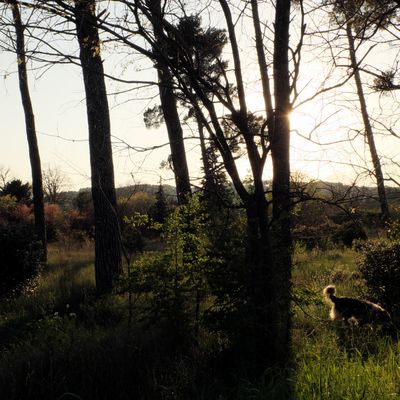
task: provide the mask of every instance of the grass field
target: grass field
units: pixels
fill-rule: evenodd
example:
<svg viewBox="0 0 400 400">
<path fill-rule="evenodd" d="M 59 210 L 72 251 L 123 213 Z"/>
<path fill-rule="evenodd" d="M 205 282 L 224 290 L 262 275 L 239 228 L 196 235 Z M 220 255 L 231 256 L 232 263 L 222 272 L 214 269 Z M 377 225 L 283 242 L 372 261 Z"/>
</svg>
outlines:
<svg viewBox="0 0 400 400">
<path fill-rule="evenodd" d="M 171 344 L 175 339 L 156 329 L 150 330 L 138 319 L 128 320 L 128 302 L 126 294 L 122 293 L 98 299 L 94 296 L 93 251 L 89 248 L 65 251 L 55 245 L 49 252 L 49 265 L 34 284 L 21 297 L 0 301 L 0 386 L 1 398 L 8 399 L 217 399 L 284 399 L 288 392 L 281 389 L 291 385 L 294 399 L 310 400 L 400 399 L 400 346 L 398 341 L 367 328 L 334 324 L 329 321 L 329 306 L 323 300 L 321 293 L 323 287 L 334 282 L 340 295 L 356 295 L 362 297 L 365 290 L 356 266 L 357 253 L 350 249 L 333 249 L 322 252 L 297 249 L 294 261 L 293 281 L 294 285 L 293 332 L 294 365 L 286 371 L 267 371 L 265 381 L 257 385 L 237 381 L 232 389 L 223 388 L 210 371 L 210 355 L 216 349 L 218 340 L 205 332 L 200 335 L 197 348 L 182 356 Z"/>
<path fill-rule="evenodd" d="M 308 399 L 400 399 L 400 349 L 398 341 L 374 331 L 369 327 L 347 326 L 343 324 L 333 324 L 328 320 L 329 306 L 321 299 L 321 289 L 329 283 L 334 283 L 340 295 L 363 296 L 365 289 L 357 271 L 356 262 L 358 255 L 352 250 L 337 249 L 321 253 L 297 253 L 294 274 L 295 293 L 299 293 L 294 306 L 295 310 L 293 336 L 296 360 L 295 379 L 295 399 Z"/>
</svg>

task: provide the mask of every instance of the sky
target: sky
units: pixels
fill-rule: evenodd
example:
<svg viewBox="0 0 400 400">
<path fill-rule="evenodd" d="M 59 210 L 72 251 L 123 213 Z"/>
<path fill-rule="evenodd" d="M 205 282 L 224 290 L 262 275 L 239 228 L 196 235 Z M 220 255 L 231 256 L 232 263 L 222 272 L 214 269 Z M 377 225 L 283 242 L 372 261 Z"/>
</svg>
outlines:
<svg viewBox="0 0 400 400">
<path fill-rule="evenodd" d="M 80 68 L 72 65 L 58 65 L 45 72 L 29 71 L 30 88 L 34 110 L 43 170 L 57 169 L 66 176 L 65 190 L 76 190 L 90 186 L 90 174 L 84 87 Z M 359 129 L 359 117 L 355 108 L 354 93 L 349 89 L 339 94 L 334 92 L 321 96 L 292 112 L 291 121 L 293 130 L 291 142 L 292 170 L 309 178 L 352 183 L 356 170 L 348 165 L 360 163 L 356 154 L 367 155 L 365 141 L 359 140 L 350 144 L 342 139 L 347 138 L 348 131 Z M 148 129 L 143 124 L 143 113 L 146 108 L 157 103 L 157 91 L 154 87 L 143 91 L 132 91 L 125 95 L 116 96 L 111 94 L 125 88 L 118 83 L 107 81 L 112 129 L 116 185 L 121 186 L 143 183 L 157 184 L 161 177 L 164 183 L 174 184 L 172 171 L 159 166 L 168 158 L 169 150 L 167 145 L 153 151 L 139 152 L 132 148 L 143 148 L 167 144 L 166 128 Z M 0 118 L 0 167 L 10 170 L 10 177 L 30 181 L 30 168 L 23 113 L 16 73 L 16 60 L 13 54 L 0 52 Z M 129 64 L 125 55 L 111 56 L 106 50 L 103 54 L 106 71 L 127 70 L 143 79 L 156 81 L 156 72 L 144 60 Z M 326 71 L 316 55 L 305 60 L 300 79 L 300 85 L 303 90 L 301 99 L 307 98 L 317 90 Z M 262 110 L 262 99 L 258 82 L 252 80 L 254 61 L 250 55 L 255 53 L 253 47 L 244 41 L 241 50 L 249 53 L 249 58 L 243 57 L 248 77 L 247 88 L 249 108 L 254 111 Z M 377 116 L 383 112 L 390 114 L 390 124 L 396 125 L 398 116 L 396 94 L 382 97 L 369 93 L 368 97 L 370 114 Z M 381 46 L 370 53 L 370 62 L 385 70 L 392 66 L 397 50 L 387 46 Z M 193 178 L 200 177 L 200 150 L 196 141 L 188 139 L 186 145 L 190 173 Z M 398 140 L 381 136 L 377 138 L 378 149 L 392 157 L 397 156 Z M 244 160 L 239 160 L 239 170 L 243 177 L 248 173 L 248 166 Z M 303 138 L 309 136 L 313 141 L 334 144 L 321 146 Z M 190 126 L 184 126 L 187 136 L 193 135 Z M 244 25 L 238 30 L 250 31 L 249 27 Z M 266 178 L 271 178 L 267 167 Z M 368 178 L 366 184 L 374 184 Z M 317 130 L 312 129 L 321 123 Z"/>
<path fill-rule="evenodd" d="M 42 166 L 44 170 L 57 168 L 68 177 L 68 186 L 72 190 L 90 186 L 90 172 L 85 97 L 81 73 L 77 66 L 56 66 L 38 79 L 34 79 L 34 73 L 30 74 L 30 89 L 35 116 Z M 109 100 L 110 105 L 116 181 L 118 186 L 139 183 L 158 183 L 160 175 L 167 182 L 171 183 L 172 173 L 159 167 L 161 161 L 166 160 L 169 154 L 167 146 L 151 152 L 139 153 L 128 149 L 126 145 L 121 144 L 120 140 L 132 146 L 148 147 L 167 143 L 167 136 L 164 128 L 148 129 L 144 126 L 142 113 L 151 101 L 139 100 L 120 105 L 116 104 L 114 97 L 110 95 Z M 17 77 L 14 72 L 2 78 L 0 90 L 0 118 L 1 122 L 0 145 L 0 166 L 11 169 L 11 176 L 30 182 L 30 167 L 23 112 L 20 96 Z M 15 71 L 15 57 L 0 52 L 0 65 L 8 71 Z M 112 92 L 113 85 L 109 83 L 107 92 Z"/>
</svg>

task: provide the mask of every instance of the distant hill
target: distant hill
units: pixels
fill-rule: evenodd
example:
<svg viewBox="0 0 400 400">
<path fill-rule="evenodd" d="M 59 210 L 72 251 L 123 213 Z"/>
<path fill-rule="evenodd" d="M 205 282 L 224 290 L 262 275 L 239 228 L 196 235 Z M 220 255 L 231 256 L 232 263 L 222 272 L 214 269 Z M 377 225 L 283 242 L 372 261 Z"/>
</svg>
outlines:
<svg viewBox="0 0 400 400">
<path fill-rule="evenodd" d="M 373 209 L 379 207 L 377 187 L 355 186 L 346 185 L 339 182 L 334 182 L 314 181 L 310 183 L 296 183 L 300 187 L 313 187 L 317 194 L 334 200 L 339 198 L 347 200 L 354 205 L 367 209 Z M 159 184 L 137 184 L 116 188 L 117 197 L 128 197 L 138 192 L 145 192 L 154 195 L 158 190 Z M 74 200 L 79 192 L 90 192 L 90 188 L 83 188 L 78 191 L 70 191 L 62 193 L 62 208 L 69 209 L 74 207 Z M 398 205 L 400 200 L 400 188 L 392 187 L 386 187 L 389 205 Z M 170 185 L 163 185 L 165 195 L 168 201 L 172 202 L 176 202 L 176 190 L 174 186 Z M 265 188 L 271 188 L 272 184 L 270 181 L 265 181 Z"/>
<path fill-rule="evenodd" d="M 131 197 L 134 193 L 143 192 L 155 195 L 154 194 L 158 191 L 159 185 L 145 184 L 140 184 L 136 185 L 133 185 L 116 188 L 117 197 Z M 90 192 L 91 188 L 83 188 L 78 191 L 68 191 L 60 193 L 60 204 L 62 208 L 67 210 L 75 207 L 74 203 L 78 193 L 83 192 Z M 164 192 L 166 197 L 167 201 L 172 202 L 176 202 L 176 190 L 174 186 L 170 185 L 163 185 Z"/>
</svg>

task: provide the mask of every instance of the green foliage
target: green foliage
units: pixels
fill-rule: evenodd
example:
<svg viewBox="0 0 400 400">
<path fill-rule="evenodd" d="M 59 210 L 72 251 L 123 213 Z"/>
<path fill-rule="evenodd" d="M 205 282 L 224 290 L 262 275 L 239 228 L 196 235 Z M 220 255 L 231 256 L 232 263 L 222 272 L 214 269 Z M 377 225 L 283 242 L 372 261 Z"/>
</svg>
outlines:
<svg viewBox="0 0 400 400">
<path fill-rule="evenodd" d="M 293 343 L 295 362 L 291 369 L 267 370 L 260 381 L 252 382 L 232 377 L 231 372 L 239 373 L 240 364 L 233 363 L 232 353 L 227 351 L 231 344 L 228 333 L 236 328 L 238 312 L 244 310 L 234 299 L 241 296 L 239 287 L 235 290 L 243 248 L 240 239 L 243 228 L 239 214 L 230 215 L 229 210 L 212 219 L 201 213 L 201 205 L 196 200 L 190 205 L 180 207 L 164 231 L 170 245 L 162 252 L 147 253 L 135 260 L 130 277 L 133 293 L 133 320 L 129 324 L 127 296 L 123 291 L 99 298 L 94 297 L 93 253 L 89 248 L 71 252 L 51 244 L 49 251 L 50 265 L 38 278 L 37 286 L 17 298 L 0 300 L 0 393 L 9 400 L 69 398 L 96 399 L 176 399 L 219 400 L 310 399 L 389 399 L 398 397 L 400 349 L 397 343 L 369 329 L 328 322 L 329 307 L 322 298 L 321 289 L 332 280 L 340 285 L 340 294 L 358 296 L 362 282 L 356 274 L 354 250 L 346 248 L 296 253 L 294 274 Z M 215 325 L 200 318 L 200 329 L 196 330 L 196 296 L 200 281 L 193 279 L 193 266 L 201 264 L 201 260 L 193 260 L 190 254 L 199 242 L 198 253 L 207 255 L 199 272 L 206 285 L 206 295 L 201 302 L 200 317 L 204 317 L 205 308 L 215 317 Z M 197 232 L 188 249 L 180 239 L 188 230 L 189 237 Z M 176 225 L 177 218 L 187 227 L 182 232 Z M 188 223 L 194 213 L 198 219 L 196 223 Z M 209 241 L 215 239 L 217 243 L 212 247 Z M 133 223 L 140 226 L 142 217 Z M 219 262 L 212 261 L 217 255 Z"/>
<path fill-rule="evenodd" d="M 174 327 L 174 333 L 184 333 L 188 330 L 197 331 L 200 320 L 201 305 L 204 300 L 207 286 L 205 274 L 205 267 L 208 263 L 209 259 L 206 253 L 206 238 L 204 230 L 205 217 L 198 198 L 194 195 L 186 203 L 175 208 L 162 227 L 162 236 L 167 245 L 166 250 L 157 254 L 146 253 L 134 262 L 130 276 L 130 288 L 136 295 L 148 294 L 149 306 L 146 311 L 146 315 L 153 321 L 163 321 Z M 133 227 L 144 222 L 140 221 L 132 222 Z"/>
<path fill-rule="evenodd" d="M 11 220 L 15 220 L 16 216 L 17 205 L 16 202 L 15 198 L 10 195 L 6 195 L 4 196 L 0 196 L 0 222 L 5 223 Z"/>
<path fill-rule="evenodd" d="M 366 232 L 360 223 L 351 221 L 344 222 L 338 225 L 329 220 L 325 221 L 327 222 L 315 225 L 296 225 L 292 232 L 294 241 L 305 246 L 307 250 L 318 249 L 326 251 L 330 244 L 343 245 L 347 247 L 351 247 L 354 241 L 362 241 L 367 239 Z"/>
<path fill-rule="evenodd" d="M 146 229 L 149 225 L 150 221 L 148 216 L 137 212 L 135 212 L 133 216 L 128 217 L 124 217 L 123 221 L 122 238 L 123 245 L 125 249 L 130 255 L 137 252 L 143 252 L 144 248 L 144 238 L 143 229 Z"/>
<path fill-rule="evenodd" d="M 292 231 L 294 242 L 304 245 L 307 250 L 318 249 L 322 250 L 327 249 L 332 228 L 330 224 L 326 223 L 319 225 L 315 226 L 301 225 L 297 225 Z"/>
<path fill-rule="evenodd" d="M 207 277 L 210 295 L 213 301 L 205 313 L 205 323 L 208 329 L 216 333 L 227 340 L 225 348 L 231 347 L 235 343 L 240 346 L 241 336 L 246 334 L 240 322 L 245 319 L 248 311 L 246 304 L 246 283 L 247 275 L 245 259 L 245 252 L 246 222 L 243 214 L 227 209 L 222 209 L 218 212 L 214 212 L 207 221 L 207 231 L 210 242 L 210 246 L 208 250 L 209 256 L 212 262 L 208 264 Z"/>
<path fill-rule="evenodd" d="M 364 281 L 360 277 L 356 264 L 357 254 L 351 248 L 338 248 L 325 251 L 302 252 L 295 255 L 295 264 L 293 276 L 294 286 L 294 313 L 292 334 L 295 357 L 295 368 L 293 372 L 294 393 L 292 398 L 304 400 L 347 399 L 364 399 L 368 400 L 397 398 L 399 394 L 399 349 L 397 341 L 393 341 L 378 330 L 373 330 L 369 327 L 361 327 L 329 321 L 330 305 L 325 302 L 322 295 L 322 288 L 330 283 L 336 283 L 339 296 L 365 297 Z"/>
<path fill-rule="evenodd" d="M 387 229 L 387 236 L 389 240 L 399 240 L 400 238 L 400 222 L 398 221 L 392 221 L 388 224 Z"/>
<path fill-rule="evenodd" d="M 30 211 L 26 205 L 16 203 L 16 198 L 8 195 L 0 198 L 0 295 L 4 295 L 21 288 L 23 284 L 35 276 L 38 272 L 40 267 L 41 253 L 41 246 L 35 235 L 33 224 L 29 216 Z"/>
<path fill-rule="evenodd" d="M 359 222 L 352 221 L 348 221 L 337 227 L 333 233 L 332 237 L 332 241 L 337 244 L 342 244 L 348 247 L 352 246 L 354 240 L 358 239 L 361 240 L 366 240 L 367 236 L 365 231 Z"/>
<path fill-rule="evenodd" d="M 168 215 L 168 206 L 163 186 L 160 182 L 160 184 L 156 193 L 155 192 L 155 197 L 156 201 L 155 202 L 151 207 L 149 211 L 149 214 L 153 221 L 160 223 L 164 223 Z"/>
<path fill-rule="evenodd" d="M 41 247 L 40 243 L 36 238 L 34 231 L 33 226 L 20 223 L 9 223 L 7 224 L 0 224 L 0 258 L 1 262 L 0 271 L 0 295 L 4 295 L 13 291 L 19 288 L 30 279 L 37 275 L 40 269 L 41 251 Z"/>
<path fill-rule="evenodd" d="M 86 212 L 93 209 L 93 202 L 91 192 L 87 190 L 80 190 L 76 196 L 75 200 L 74 201 L 75 205 L 80 212 Z"/>
<path fill-rule="evenodd" d="M 298 367 L 296 377 L 295 398 L 299 400 L 319 399 L 324 400 L 348 399 L 355 400 L 393 399 L 398 397 L 398 381 L 400 377 L 398 367 L 400 360 L 397 346 L 391 342 L 378 337 L 370 338 L 376 345 L 376 353 L 366 356 L 355 350 L 351 355 L 339 347 L 333 337 L 329 337 L 326 333 L 318 332 L 322 335 L 320 338 L 322 347 L 318 350 L 309 343 L 298 356 Z"/>
<path fill-rule="evenodd" d="M 370 296 L 376 301 L 386 307 L 393 317 L 397 320 L 400 310 L 400 292 L 398 287 L 400 280 L 400 239 L 392 241 L 381 240 L 369 243 L 363 246 L 360 263 L 360 270 L 362 275 L 366 282 Z"/>
</svg>

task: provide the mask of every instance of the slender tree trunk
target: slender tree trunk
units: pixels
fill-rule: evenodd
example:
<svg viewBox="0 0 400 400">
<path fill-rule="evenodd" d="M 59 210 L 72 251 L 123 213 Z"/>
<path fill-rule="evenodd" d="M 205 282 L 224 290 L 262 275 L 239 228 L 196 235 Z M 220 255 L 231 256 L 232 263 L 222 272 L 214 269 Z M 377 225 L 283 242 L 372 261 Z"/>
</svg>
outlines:
<svg viewBox="0 0 400 400">
<path fill-rule="evenodd" d="M 251 0 L 252 12 L 252 17 L 255 33 L 255 39 L 257 55 L 260 72 L 266 116 L 267 120 L 268 131 L 271 135 L 273 131 L 273 122 L 274 118 L 271 89 L 270 88 L 270 82 L 268 74 L 268 70 L 265 53 L 262 33 L 261 26 L 258 9 L 258 4 L 257 0 Z"/>
<path fill-rule="evenodd" d="M 183 138 L 183 132 L 178 113 L 176 97 L 172 88 L 172 78 L 169 72 L 168 67 L 159 65 L 158 68 L 158 72 L 161 103 L 168 134 L 170 146 L 172 162 L 175 179 L 178 202 L 180 204 L 186 203 L 187 199 L 187 195 L 191 194 L 190 180 Z"/>
<path fill-rule="evenodd" d="M 100 56 L 100 43 L 95 18 L 96 0 L 80 0 L 75 2 L 75 12 L 77 33 L 80 49 L 80 57 L 85 87 L 89 136 L 92 193 L 95 216 L 95 266 L 96 286 L 98 293 L 106 293 L 112 289 L 114 281 L 122 271 L 121 256 L 121 239 L 119 223 L 117 213 L 117 206 L 114 179 L 109 112 L 102 60 Z"/>
<path fill-rule="evenodd" d="M 16 50 L 18 61 L 18 70 L 19 84 L 22 102 L 25 118 L 26 131 L 28 143 L 32 177 L 32 184 L 34 211 L 35 231 L 42 244 L 43 252 L 43 261 L 47 262 L 47 245 L 46 230 L 44 208 L 44 202 L 41 163 L 37 139 L 34 114 L 29 89 L 26 62 L 26 58 L 24 38 L 24 27 L 22 23 L 19 7 L 17 1 L 9 1 L 12 9 L 13 18 L 16 35 Z"/>
<path fill-rule="evenodd" d="M 215 193 L 217 188 L 216 189 L 215 181 L 212 168 L 207 151 L 206 140 L 205 140 L 203 123 L 200 116 L 197 116 L 196 119 L 200 141 L 200 144 L 202 159 L 204 175 L 204 188 L 206 197 L 210 198 L 214 198 Z"/>
<path fill-rule="evenodd" d="M 166 60 L 165 47 L 161 38 L 163 26 L 162 19 L 161 3 L 160 0 L 148 0 L 147 2 L 152 14 L 152 21 L 155 38 L 156 46 L 153 50 L 158 56 L 157 68 L 161 103 L 168 134 L 171 152 L 172 164 L 174 172 L 175 178 L 178 203 L 181 204 L 186 202 L 187 195 L 191 194 L 190 180 L 183 137 L 183 132 L 177 108 L 177 100 L 173 88 L 173 77 L 169 70 Z"/>
<path fill-rule="evenodd" d="M 373 130 L 371 125 L 361 79 L 357 61 L 354 40 L 351 23 L 349 22 L 346 26 L 346 30 L 349 46 L 350 58 L 357 90 L 357 93 L 360 105 L 363 122 L 364 123 L 365 133 L 371 156 L 373 164 L 375 178 L 376 178 L 378 194 L 381 210 L 381 217 L 384 222 L 387 222 L 390 218 L 390 213 L 386 193 L 383 174 L 379 157 L 377 151 L 374 138 Z"/>
<path fill-rule="evenodd" d="M 270 315 L 272 327 L 269 338 L 270 344 L 274 349 L 272 357 L 278 366 L 284 366 L 291 358 L 291 342 L 290 338 L 291 324 L 290 312 L 292 253 L 291 230 L 290 168 L 290 128 L 289 115 L 291 110 L 288 55 L 289 49 L 290 0 L 277 0 L 276 7 L 274 53 L 273 68 L 274 66 L 275 116 L 274 129 L 271 140 L 271 152 L 273 167 L 273 212 L 272 243 L 274 264 L 270 282 L 269 301 L 273 304 Z"/>
</svg>

